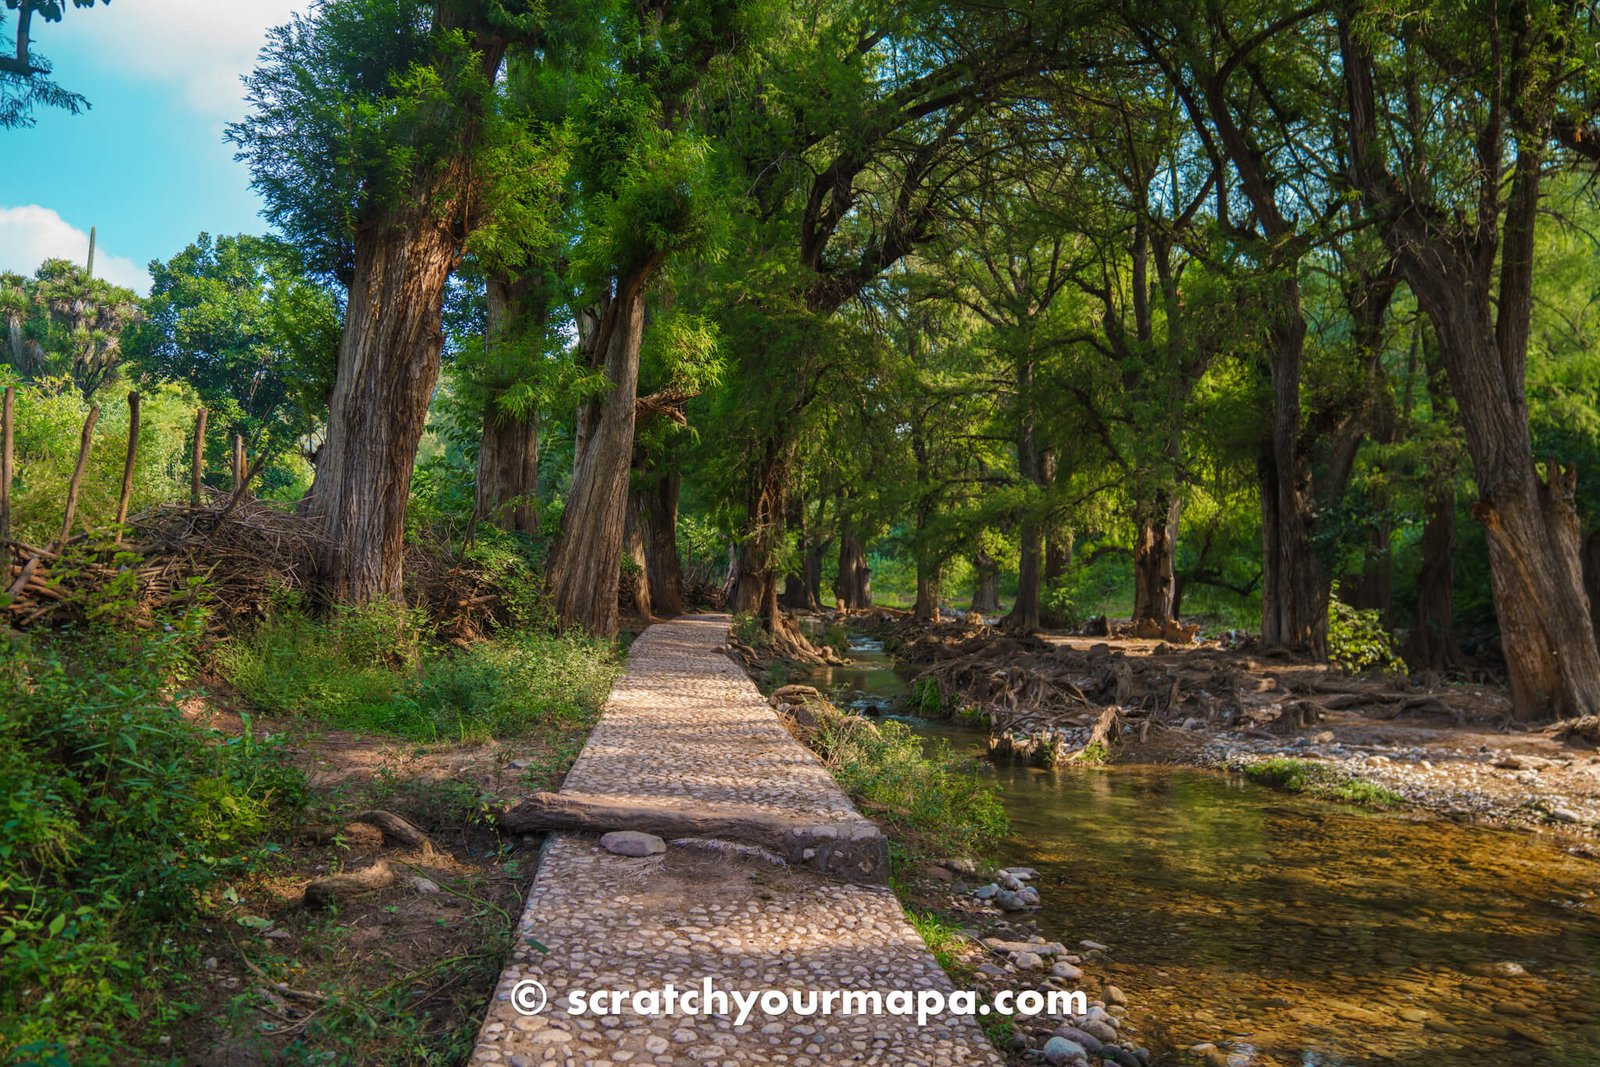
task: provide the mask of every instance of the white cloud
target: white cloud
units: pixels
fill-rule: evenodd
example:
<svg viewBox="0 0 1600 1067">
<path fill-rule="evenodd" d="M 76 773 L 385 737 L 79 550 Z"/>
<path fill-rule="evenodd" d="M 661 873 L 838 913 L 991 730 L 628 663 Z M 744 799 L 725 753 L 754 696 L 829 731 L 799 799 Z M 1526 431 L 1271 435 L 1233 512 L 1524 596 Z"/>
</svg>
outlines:
<svg viewBox="0 0 1600 1067">
<path fill-rule="evenodd" d="M 70 32 L 89 43 L 107 64 L 141 77 L 176 85 L 194 110 L 217 119 L 237 119 L 245 113 L 240 76 L 253 69 L 269 28 L 287 22 L 291 13 L 308 11 L 312 0 L 120 0 L 107 6 L 69 12 Z"/>
<path fill-rule="evenodd" d="M 31 275 L 46 258 L 62 258 L 81 263 L 88 257 L 89 233 L 71 225 L 53 210 L 36 205 L 0 208 L 0 269 Z M 145 269 L 129 259 L 108 254 L 97 244 L 95 263 L 96 276 L 143 293 L 149 292 L 150 278 Z"/>
</svg>

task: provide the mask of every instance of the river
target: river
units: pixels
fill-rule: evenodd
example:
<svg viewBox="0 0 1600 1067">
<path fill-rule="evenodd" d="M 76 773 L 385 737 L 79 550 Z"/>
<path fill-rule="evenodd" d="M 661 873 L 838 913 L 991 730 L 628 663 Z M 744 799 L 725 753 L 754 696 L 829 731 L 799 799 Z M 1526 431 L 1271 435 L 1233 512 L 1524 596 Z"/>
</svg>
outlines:
<svg viewBox="0 0 1600 1067">
<path fill-rule="evenodd" d="M 1600 866 L 1529 835 L 1353 809 L 1275 792 L 1217 772 L 1149 765 L 1053 770 L 987 760 L 985 731 L 898 713 L 908 685 L 875 643 L 856 638 L 850 667 L 792 669 L 787 677 L 832 692 L 840 702 L 905 721 L 921 734 L 971 753 L 999 790 L 1013 826 L 998 861 L 1038 868 L 1043 906 L 1034 917 L 1043 934 L 1072 942 L 1086 938 L 1111 946 L 1107 970 L 1130 996 L 1132 1021 L 1166 1063 L 1193 1062 L 1172 1052 L 1206 1041 L 1250 1064 L 1310 1067 L 1398 1064 L 1460 1067 L 1498 1064 L 1597 1065 L 1600 1056 Z"/>
</svg>

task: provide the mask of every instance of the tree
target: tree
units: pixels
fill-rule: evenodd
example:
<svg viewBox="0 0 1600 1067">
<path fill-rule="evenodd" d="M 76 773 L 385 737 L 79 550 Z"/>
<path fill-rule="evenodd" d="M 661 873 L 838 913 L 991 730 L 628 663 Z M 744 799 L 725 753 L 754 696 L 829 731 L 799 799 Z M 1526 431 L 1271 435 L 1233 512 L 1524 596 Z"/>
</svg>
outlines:
<svg viewBox="0 0 1600 1067">
<path fill-rule="evenodd" d="M 11 55 L 0 55 L 0 129 L 31 127 L 35 121 L 33 114 L 35 107 L 55 107 L 76 115 L 91 105 L 84 96 L 61 88 L 51 79 L 52 67 L 47 59 L 33 51 L 33 21 L 35 17 L 47 23 L 61 23 L 67 7 L 65 0 L 5 0 L 4 7 L 15 21 L 13 36 L 15 46 Z M 71 7 L 86 8 L 93 7 L 97 0 L 71 0 Z M 5 29 L 5 15 L 0 11 L 0 32 Z M 98 0 L 108 4 L 111 0 Z"/>
<path fill-rule="evenodd" d="M 87 401 L 115 375 L 123 355 L 123 330 L 143 317 L 138 298 L 132 291 L 92 277 L 85 268 L 65 260 L 47 260 L 30 280 L 14 275 L 0 276 L 0 314 L 6 318 L 7 359 L 25 378 L 69 377 Z"/>
<path fill-rule="evenodd" d="M 144 303 L 145 319 L 128 330 L 124 345 L 128 358 L 147 378 L 190 382 L 213 415 L 213 425 L 244 436 L 251 451 L 278 453 L 291 448 L 319 424 L 326 409 L 340 333 L 339 312 L 332 292 L 305 275 L 293 248 L 275 239 L 243 235 L 215 237 L 205 233 L 170 260 L 151 264 L 152 288 Z"/>
<path fill-rule="evenodd" d="M 1582 580 L 1574 471 L 1551 460 L 1541 476 L 1532 448 L 1526 385 L 1537 223 L 1553 146 L 1562 140 L 1592 157 L 1588 62 L 1594 34 L 1565 4 L 1494 3 L 1471 13 L 1432 3 L 1401 14 L 1353 3 L 1338 12 L 1339 43 L 1348 98 L 1349 178 L 1436 334 L 1480 494 L 1473 512 L 1487 533 L 1494 600 L 1518 719 L 1600 713 L 1600 658 Z M 1447 100 L 1452 106 L 1440 112 L 1430 102 Z"/>
<path fill-rule="evenodd" d="M 494 218 L 498 205 L 483 198 L 499 169 L 544 172 L 546 148 L 497 118 L 495 81 L 509 46 L 539 43 L 545 11 L 535 0 L 328 0 L 309 18 L 299 16 L 271 32 L 261 65 L 246 81 L 252 115 L 228 128 L 274 223 L 303 254 L 309 268 L 340 281 L 348 291 L 326 436 L 317 460 L 315 481 L 301 507 L 319 526 L 330 549 L 319 574 L 325 595 L 343 603 L 401 596 L 405 503 L 430 398 L 439 375 L 444 290 L 472 232 Z M 524 224 L 539 229 L 536 215 Z"/>
</svg>

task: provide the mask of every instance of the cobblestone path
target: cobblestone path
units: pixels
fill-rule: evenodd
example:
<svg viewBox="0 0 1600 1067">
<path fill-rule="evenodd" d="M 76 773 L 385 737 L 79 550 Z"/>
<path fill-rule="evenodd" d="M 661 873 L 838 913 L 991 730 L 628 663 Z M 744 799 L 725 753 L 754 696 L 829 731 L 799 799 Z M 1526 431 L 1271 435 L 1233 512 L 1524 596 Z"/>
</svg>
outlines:
<svg viewBox="0 0 1600 1067">
<path fill-rule="evenodd" d="M 915 1015 L 821 1014 L 768 1016 L 758 1007 L 739 1025 L 736 1001 L 717 1014 L 639 1014 L 626 996 L 620 1014 L 569 1015 L 570 993 L 701 988 L 708 977 L 723 992 L 866 990 L 952 990 L 949 982 L 886 888 L 842 883 L 806 869 L 783 868 L 710 849 L 671 845 L 665 854 L 633 859 L 608 853 L 589 835 L 553 835 L 548 841 L 519 926 L 516 943 L 478 1038 L 473 1066 L 653 1064 L 782 1065 L 880 1064 L 889 1067 L 999 1065 L 1002 1061 L 972 1019 L 942 1014 L 919 1026 Z M 790 736 L 737 664 L 721 653 L 730 620 L 725 616 L 695 616 L 652 626 L 633 644 L 628 665 L 562 791 L 731 804 L 852 825 L 862 819 L 819 761 Z M 522 1015 L 512 993 L 525 979 L 540 982 L 550 1001 L 540 1014 Z"/>
</svg>

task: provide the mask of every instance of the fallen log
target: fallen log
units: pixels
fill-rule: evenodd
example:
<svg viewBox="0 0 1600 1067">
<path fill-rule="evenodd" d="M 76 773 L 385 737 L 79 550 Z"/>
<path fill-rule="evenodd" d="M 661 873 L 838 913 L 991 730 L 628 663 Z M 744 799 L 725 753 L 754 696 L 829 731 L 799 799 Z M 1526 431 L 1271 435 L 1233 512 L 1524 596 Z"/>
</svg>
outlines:
<svg viewBox="0 0 1600 1067">
<path fill-rule="evenodd" d="M 501 831 L 524 834 L 557 830 L 601 833 L 618 830 L 637 830 L 670 839 L 684 837 L 719 839 L 762 847 L 784 858 L 792 866 L 804 866 L 843 880 L 866 884 L 888 884 L 888 843 L 876 826 L 863 818 L 826 822 L 771 813 L 747 805 L 654 798 L 618 797 L 590 794 L 541 792 L 498 814 Z"/>
<path fill-rule="evenodd" d="M 425 833 L 406 819 L 385 810 L 368 810 L 354 817 L 353 822 L 367 824 L 381 831 L 384 838 L 404 847 L 436 851 L 434 845 Z"/>
</svg>

